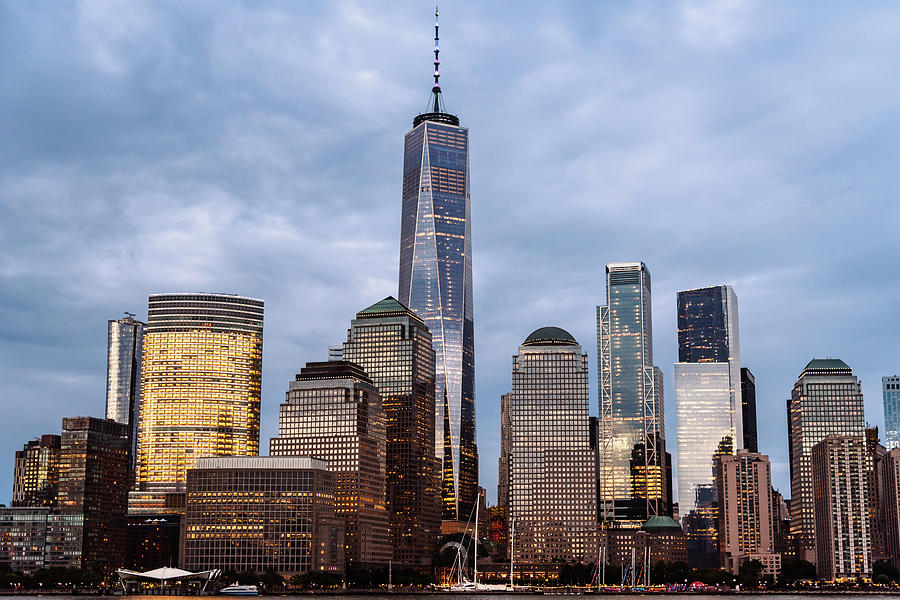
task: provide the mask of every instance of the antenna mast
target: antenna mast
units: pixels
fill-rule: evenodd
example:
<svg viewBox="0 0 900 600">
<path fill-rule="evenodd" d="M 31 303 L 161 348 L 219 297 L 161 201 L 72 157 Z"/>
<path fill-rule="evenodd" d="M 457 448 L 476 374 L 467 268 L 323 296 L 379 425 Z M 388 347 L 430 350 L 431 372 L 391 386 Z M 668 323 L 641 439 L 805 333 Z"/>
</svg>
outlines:
<svg viewBox="0 0 900 600">
<path fill-rule="evenodd" d="M 436 3 L 435 10 L 435 22 L 434 55 L 434 80 L 433 93 L 434 97 L 433 112 L 437 113 L 442 112 L 440 106 L 440 99 L 441 89 L 439 83 L 440 74 L 439 73 L 439 25 L 438 18 L 439 14 L 438 7 Z"/>
</svg>

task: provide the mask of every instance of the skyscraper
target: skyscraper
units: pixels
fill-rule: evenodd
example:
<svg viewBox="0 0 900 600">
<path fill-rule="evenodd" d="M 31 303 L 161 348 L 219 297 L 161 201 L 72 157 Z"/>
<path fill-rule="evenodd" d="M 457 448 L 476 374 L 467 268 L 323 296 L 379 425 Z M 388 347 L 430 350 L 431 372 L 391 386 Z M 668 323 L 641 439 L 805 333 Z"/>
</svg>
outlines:
<svg viewBox="0 0 900 600">
<path fill-rule="evenodd" d="M 796 539 L 798 547 L 798 557 L 812 562 L 816 562 L 816 540 L 811 463 L 812 447 L 830 435 L 852 436 L 864 443 L 865 426 L 863 410 L 863 398 L 859 382 L 849 366 L 840 359 L 812 359 L 799 375 L 787 404 L 789 454 L 791 485 L 791 534 Z"/>
<path fill-rule="evenodd" d="M 675 389 L 678 419 L 678 467 L 679 511 L 685 516 L 696 507 L 696 488 L 701 485 L 712 485 L 716 479 L 713 468 L 716 455 L 721 453 L 734 454 L 743 444 L 740 355 L 736 296 L 730 286 L 724 285 L 677 292 L 679 363 L 675 363 Z"/>
<path fill-rule="evenodd" d="M 335 515 L 345 520 L 346 557 L 348 566 L 375 566 L 388 564 L 392 556 L 389 538 L 389 523 L 385 494 L 385 425 L 381 398 L 372 381 L 358 364 L 343 361 L 309 362 L 290 384 L 280 411 L 278 436 L 270 439 L 270 456 L 310 456 L 325 460 L 334 476 Z"/>
<path fill-rule="evenodd" d="M 882 377 L 883 402 L 885 425 L 884 445 L 887 450 L 900 447 L 900 376 Z"/>
<path fill-rule="evenodd" d="M 198 458 L 225 455 L 257 455 L 259 450 L 261 370 L 264 304 L 262 300 L 222 294 L 176 293 L 172 294 L 154 294 L 149 297 L 148 320 L 144 341 L 135 492 L 129 497 L 129 511 L 133 514 L 182 514 L 186 474 Z"/>
<path fill-rule="evenodd" d="M 895 448 L 886 452 L 884 459 L 880 466 L 880 478 L 882 482 L 881 509 L 885 527 L 885 554 L 890 557 L 890 561 L 894 568 L 900 570 L 900 448 Z"/>
<path fill-rule="evenodd" d="M 765 573 L 775 576 L 780 570 L 780 557 L 774 550 L 774 525 L 770 462 L 768 456 L 741 449 L 735 455 L 731 454 L 719 456 L 716 478 L 717 495 L 719 503 L 718 545 L 723 556 L 724 567 L 736 575 L 744 561 L 759 560 L 765 567 Z"/>
<path fill-rule="evenodd" d="M 756 403 L 756 391 L 755 378 L 751 371 L 747 368 L 741 366 L 741 399 L 742 411 L 743 447 L 752 452 L 758 452 L 757 414 Z"/>
<path fill-rule="evenodd" d="M 394 565 L 430 567 L 441 524 L 440 467 L 435 455 L 435 380 L 434 351 L 430 332 L 421 319 L 395 299 L 389 297 L 357 313 L 341 351 L 343 358 L 359 365 L 373 381 L 381 397 L 386 423 L 386 481 L 391 543 Z"/>
<path fill-rule="evenodd" d="M 570 333 L 556 327 L 543 327 L 531 333 L 519 348 L 518 354 L 513 357 L 512 390 L 508 397 L 509 425 L 509 522 L 514 534 L 514 561 L 521 563 L 592 561 L 596 556 L 596 498 L 594 454 L 590 444 L 588 404 L 589 400 L 587 356 Z"/>
<path fill-rule="evenodd" d="M 812 447 L 811 465 L 815 534 L 817 575 L 822 579 L 869 577 L 872 571 L 872 567 L 865 468 L 866 462 L 865 442 L 861 436 L 828 435 Z"/>
<path fill-rule="evenodd" d="M 120 319 L 108 321 L 108 349 L 107 372 L 106 417 L 128 426 L 130 441 L 130 459 L 132 471 L 136 464 L 137 437 L 140 395 L 141 370 L 144 332 L 146 325 L 134 319 L 132 314 Z"/>
<path fill-rule="evenodd" d="M 11 506 L 17 507 L 56 506 L 59 480 L 59 467 L 61 439 L 59 435 L 47 434 L 25 443 L 23 450 L 15 452 L 14 488 Z"/>
<path fill-rule="evenodd" d="M 629 263 L 612 263 L 606 266 L 607 288 L 607 305 L 597 307 L 600 417 L 599 447 L 600 465 L 600 499 L 602 520 L 610 526 L 617 524 L 637 528 L 652 516 L 672 514 L 667 501 L 665 432 L 662 371 L 653 365 L 652 337 L 651 290 L 650 274 L 643 262 Z"/>
<path fill-rule="evenodd" d="M 130 443 L 128 426 L 111 420 L 91 417 L 63 418 L 61 439 L 58 508 L 70 533 L 66 537 L 80 555 L 82 569 L 108 572 L 123 565 L 125 553 L 125 518 L 128 498 L 130 461 L 129 455 Z"/>
<path fill-rule="evenodd" d="M 437 14 L 435 10 L 434 82 L 429 103 L 429 111 L 415 116 L 412 129 L 405 135 L 399 275 L 399 300 L 421 317 L 431 332 L 436 353 L 436 431 L 447 433 L 446 439 L 438 439 L 437 453 L 450 480 L 444 483 L 444 520 L 467 519 L 477 499 L 478 477 L 478 459 L 475 430 L 474 336 L 472 282 L 471 221 L 469 182 L 468 129 L 459 125 L 459 118 L 445 111 L 439 81 L 439 60 Z"/>
</svg>

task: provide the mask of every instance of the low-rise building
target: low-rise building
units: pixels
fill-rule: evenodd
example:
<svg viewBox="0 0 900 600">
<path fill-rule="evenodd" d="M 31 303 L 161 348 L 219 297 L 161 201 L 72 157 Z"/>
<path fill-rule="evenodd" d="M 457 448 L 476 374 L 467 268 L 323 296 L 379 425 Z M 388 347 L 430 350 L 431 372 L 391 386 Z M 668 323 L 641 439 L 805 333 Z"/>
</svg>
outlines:
<svg viewBox="0 0 900 600">
<path fill-rule="evenodd" d="M 216 568 L 236 571 L 275 572 L 286 575 L 315 571 L 342 573 L 344 568 L 344 523 L 335 517 L 335 496 L 334 477 L 325 461 L 308 457 L 216 457 L 199 459 L 187 476 L 184 552 L 184 568 L 194 571 Z"/>
</svg>

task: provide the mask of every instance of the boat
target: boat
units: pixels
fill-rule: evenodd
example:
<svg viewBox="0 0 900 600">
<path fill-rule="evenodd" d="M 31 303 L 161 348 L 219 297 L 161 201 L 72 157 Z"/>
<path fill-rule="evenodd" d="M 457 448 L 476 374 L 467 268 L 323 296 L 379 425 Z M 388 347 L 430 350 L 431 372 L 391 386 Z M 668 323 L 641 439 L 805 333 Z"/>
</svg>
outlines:
<svg viewBox="0 0 900 600">
<path fill-rule="evenodd" d="M 461 554 L 457 550 L 458 572 L 458 583 L 448 588 L 452 592 L 467 592 L 512 591 L 514 589 L 511 584 L 489 584 L 478 582 L 477 576 L 478 524 L 479 504 L 481 503 L 476 503 L 475 514 L 474 556 L 473 565 L 473 577 L 474 581 L 470 581 L 463 576 L 463 568 Z M 512 580 L 512 569 L 509 576 Z"/>
<path fill-rule="evenodd" d="M 236 583 L 219 590 L 219 594 L 233 596 L 256 596 L 260 594 L 256 585 L 241 585 Z"/>
</svg>

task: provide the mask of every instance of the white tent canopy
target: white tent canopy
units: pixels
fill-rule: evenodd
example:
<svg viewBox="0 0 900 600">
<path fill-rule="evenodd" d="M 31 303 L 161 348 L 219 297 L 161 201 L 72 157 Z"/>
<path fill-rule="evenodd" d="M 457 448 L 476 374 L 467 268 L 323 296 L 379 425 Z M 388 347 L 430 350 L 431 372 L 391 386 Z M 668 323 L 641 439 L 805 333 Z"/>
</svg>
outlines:
<svg viewBox="0 0 900 600">
<path fill-rule="evenodd" d="M 120 569 L 116 571 L 122 585 L 123 589 L 126 589 L 125 582 L 127 580 L 143 579 L 159 583 L 164 586 L 168 582 L 191 579 L 204 580 L 203 589 L 205 589 L 208 582 L 218 577 L 221 573 L 220 569 L 215 569 L 198 572 L 191 572 L 180 569 L 169 567 L 162 567 L 156 569 L 144 572 L 139 572 L 126 569 Z"/>
</svg>

